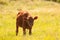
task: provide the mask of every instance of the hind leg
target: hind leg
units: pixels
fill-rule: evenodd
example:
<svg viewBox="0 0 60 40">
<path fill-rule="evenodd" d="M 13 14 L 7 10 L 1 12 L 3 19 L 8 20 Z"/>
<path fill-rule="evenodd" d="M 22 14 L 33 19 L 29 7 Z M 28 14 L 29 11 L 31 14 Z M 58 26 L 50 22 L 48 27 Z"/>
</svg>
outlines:
<svg viewBox="0 0 60 40">
<path fill-rule="evenodd" d="M 18 34 L 18 25 L 16 23 L 16 37 Z"/>
</svg>

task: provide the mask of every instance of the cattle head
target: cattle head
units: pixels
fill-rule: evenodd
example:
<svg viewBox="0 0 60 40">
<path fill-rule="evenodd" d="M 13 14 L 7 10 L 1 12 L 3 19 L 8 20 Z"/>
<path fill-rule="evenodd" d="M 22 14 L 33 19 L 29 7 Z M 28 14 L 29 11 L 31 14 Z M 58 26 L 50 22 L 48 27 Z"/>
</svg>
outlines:
<svg viewBox="0 0 60 40">
<path fill-rule="evenodd" d="M 31 28 L 33 26 L 34 20 L 35 20 L 39 17 L 35 16 L 33 19 L 33 17 L 29 17 L 28 20 L 28 24 Z"/>
</svg>

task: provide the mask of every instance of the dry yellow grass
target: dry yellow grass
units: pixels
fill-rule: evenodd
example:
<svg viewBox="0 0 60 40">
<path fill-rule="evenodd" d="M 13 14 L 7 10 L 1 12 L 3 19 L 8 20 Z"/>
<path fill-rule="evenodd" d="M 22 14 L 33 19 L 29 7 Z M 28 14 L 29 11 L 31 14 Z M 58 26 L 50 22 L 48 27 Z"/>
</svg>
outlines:
<svg viewBox="0 0 60 40">
<path fill-rule="evenodd" d="M 8 4 L 7 6 L 4 5 L 4 7 L 3 6 L 1 6 L 2 8 L 0 8 L 1 11 L 0 11 L 0 40 L 60 40 L 60 4 L 57 3 L 54 3 L 54 2 L 46 2 L 46 1 L 42 1 L 41 2 L 40 1 L 38 2 L 38 1 L 35 1 L 32 3 L 29 1 L 29 3 L 26 3 L 25 1 L 18 1 L 15 3 L 15 1 L 10 3 L 10 4 Z M 38 19 L 37 20 L 35 20 L 34 25 L 32 30 L 32 35 L 31 36 L 28 34 L 28 30 L 25 36 L 24 37 L 22 32 L 22 28 L 19 28 L 19 33 L 18 33 L 18 36 L 17 37 L 15 31 L 17 29 L 15 27 L 16 24 L 15 23 L 16 22 L 16 15 L 18 13 L 18 10 L 17 9 L 22 8 L 23 10 L 26 10 L 29 11 L 29 13 L 31 13 L 33 17 L 37 15 L 38 16 Z M 22 3 L 20 4 L 20 2 Z M 34 5 L 31 5 L 34 4 Z M 23 6 L 23 5 L 25 5 Z M 23 3 L 24 2 L 24 3 Z M 30 3 L 31 3 L 31 4 Z"/>
</svg>

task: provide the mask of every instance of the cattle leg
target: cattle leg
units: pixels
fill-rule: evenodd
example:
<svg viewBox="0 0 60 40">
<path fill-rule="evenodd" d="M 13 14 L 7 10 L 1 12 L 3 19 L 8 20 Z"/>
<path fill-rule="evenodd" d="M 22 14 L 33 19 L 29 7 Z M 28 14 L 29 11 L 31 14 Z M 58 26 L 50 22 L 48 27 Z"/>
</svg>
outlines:
<svg viewBox="0 0 60 40">
<path fill-rule="evenodd" d="M 31 27 L 29 30 L 29 34 L 30 36 L 32 32 L 31 31 Z"/>
<path fill-rule="evenodd" d="M 26 29 L 24 27 L 23 29 L 23 35 L 27 34 L 26 33 Z"/>
<path fill-rule="evenodd" d="M 18 34 L 18 25 L 16 25 L 16 37 Z"/>
</svg>

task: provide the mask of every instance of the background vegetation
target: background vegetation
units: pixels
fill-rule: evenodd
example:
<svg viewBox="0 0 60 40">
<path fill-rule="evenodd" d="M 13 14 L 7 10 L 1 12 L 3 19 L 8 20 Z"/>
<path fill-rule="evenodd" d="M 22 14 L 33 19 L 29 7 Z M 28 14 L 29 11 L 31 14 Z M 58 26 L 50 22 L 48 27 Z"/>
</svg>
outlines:
<svg viewBox="0 0 60 40">
<path fill-rule="evenodd" d="M 48 1 L 52 1 L 60 3 L 60 0 L 46 0 Z"/>
<path fill-rule="evenodd" d="M 0 0 L 0 40 L 60 40 L 60 3 L 51 1 L 39 0 Z M 18 36 L 14 35 L 17 33 L 15 33 L 16 27 L 15 29 L 16 25 L 15 27 L 16 23 L 16 16 L 20 9 L 28 11 L 31 15 L 32 14 L 33 17 L 37 15 L 39 17 L 37 18 L 39 19 L 35 20 L 34 25 L 32 30 L 32 34 L 30 37 L 27 30 L 26 36 L 23 36 L 22 29 L 23 28 L 19 28 L 19 32 Z M 59 0 L 59 1 L 60 1 L 60 0 Z"/>
</svg>

